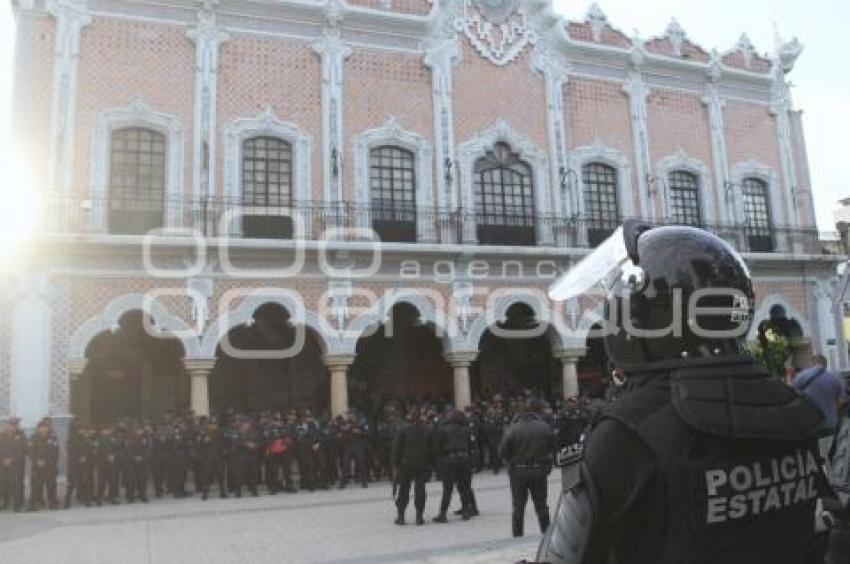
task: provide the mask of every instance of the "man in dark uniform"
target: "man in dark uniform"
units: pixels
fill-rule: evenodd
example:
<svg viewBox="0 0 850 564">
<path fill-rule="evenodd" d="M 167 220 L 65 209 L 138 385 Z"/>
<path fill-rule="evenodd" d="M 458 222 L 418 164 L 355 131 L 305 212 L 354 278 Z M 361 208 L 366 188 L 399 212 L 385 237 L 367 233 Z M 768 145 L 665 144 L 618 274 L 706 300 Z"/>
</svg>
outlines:
<svg viewBox="0 0 850 564">
<path fill-rule="evenodd" d="M 105 426 L 101 428 L 97 443 L 96 460 L 97 486 L 96 501 L 99 506 L 104 502 L 104 494 L 108 493 L 106 500 L 113 504 L 118 504 L 119 486 L 119 461 L 122 454 L 120 441 L 114 434 L 114 429 L 110 426 Z"/>
<path fill-rule="evenodd" d="M 197 488 L 202 495 L 202 500 L 207 500 L 212 482 L 215 481 L 219 490 L 219 497 L 224 498 L 228 497 L 226 490 L 226 472 L 227 450 L 226 440 L 219 429 L 216 419 L 209 419 L 204 426 L 196 436 L 196 443 L 194 449 L 198 462 Z"/>
<path fill-rule="evenodd" d="M 547 500 L 548 491 L 547 478 L 551 470 L 556 444 L 555 435 L 550 426 L 541 419 L 540 415 L 543 405 L 539 400 L 533 399 L 528 401 L 526 410 L 507 431 L 500 446 L 499 456 L 508 463 L 512 501 L 512 532 L 514 537 L 523 537 L 525 507 L 530 494 L 539 522 L 541 533 L 545 532 L 551 522 Z"/>
<path fill-rule="evenodd" d="M 501 467 L 501 460 L 498 454 L 498 450 L 502 439 L 505 426 L 504 415 L 497 408 L 491 405 L 487 409 L 482 421 L 482 431 L 483 443 L 480 447 L 486 452 L 488 467 L 497 475 Z"/>
<path fill-rule="evenodd" d="M 170 416 L 166 415 L 163 421 L 156 429 L 153 436 L 152 453 L 152 476 L 155 495 L 158 499 L 167 491 L 168 481 L 168 473 L 173 427 L 170 420 Z"/>
<path fill-rule="evenodd" d="M 396 500 L 398 514 L 395 523 L 400 526 L 405 524 L 405 513 L 409 500 L 411 484 L 414 484 L 414 505 L 416 512 L 416 525 L 424 524 L 424 511 L 426 500 L 426 493 L 425 484 L 428 478 L 432 464 L 433 446 L 433 432 L 425 416 L 418 411 L 413 411 L 411 415 L 409 424 L 399 429 L 394 438 L 392 453 L 392 462 L 395 469 L 395 475 L 399 488 Z"/>
<path fill-rule="evenodd" d="M 24 503 L 24 476 L 27 452 L 27 439 L 20 427 L 20 420 L 16 417 L 12 417 L 8 420 L 6 428 L 0 437 L 0 465 L 2 469 L 0 473 L 0 507 L 5 508 L 12 507 L 15 512 L 22 511 Z"/>
<path fill-rule="evenodd" d="M 245 420 L 239 424 L 239 433 L 232 444 L 234 463 L 234 481 L 233 490 L 236 497 L 242 497 L 242 487 L 245 486 L 254 497 L 258 496 L 257 483 L 259 475 L 260 437 L 250 421 Z"/>
<path fill-rule="evenodd" d="M 650 228 L 629 222 L 554 285 L 549 294 L 555 300 L 573 299 L 603 277 L 610 288 L 605 313 L 610 324 L 604 344 L 609 357 L 628 379 L 629 393 L 597 415 L 585 446 L 579 484 L 564 490 L 554 521 L 541 546 L 537 560 L 555 563 L 590 563 L 617 562 L 664 564 L 800 564 L 812 561 L 806 553 L 813 534 L 815 506 L 822 478 L 815 437 L 822 418 L 816 407 L 791 388 L 772 377 L 743 350 L 753 305 L 753 291 L 748 269 L 741 258 L 724 240 L 691 226 Z"/>
<path fill-rule="evenodd" d="M 29 510 L 34 511 L 41 507 L 45 507 L 45 495 L 47 502 L 47 508 L 58 509 L 57 488 L 58 465 L 59 455 L 59 442 L 53 431 L 49 419 L 43 419 L 37 426 L 29 445 L 30 471 L 30 495 Z"/>
<path fill-rule="evenodd" d="M 369 473 L 369 464 L 368 464 L 370 428 L 367 418 L 363 415 L 352 414 L 352 428 L 351 455 L 354 459 L 356 470 L 356 478 L 360 483 L 363 488 L 368 487 Z"/>
<path fill-rule="evenodd" d="M 461 503 L 461 513 L 463 520 L 468 520 L 471 516 L 471 468 L 473 448 L 473 443 L 470 429 L 462 411 L 455 411 L 447 407 L 444 419 L 438 426 L 435 439 L 435 451 L 443 488 L 439 514 L 432 521 L 439 523 L 447 523 L 447 512 L 451 499 L 453 489 L 457 487 L 458 492 Z"/>
<path fill-rule="evenodd" d="M 274 494 L 284 489 L 280 476 L 282 470 L 287 485 L 291 488 L 291 460 L 290 451 L 293 447 L 290 435 L 279 413 L 275 415 L 265 426 L 263 433 L 263 437 L 265 445 L 265 470 L 266 484 L 270 494 Z"/>
<path fill-rule="evenodd" d="M 76 490 L 77 499 L 88 506 L 91 502 L 92 491 L 85 488 L 88 484 L 83 481 L 86 474 L 86 465 L 92 466 L 92 453 L 87 450 L 87 428 L 73 420 L 69 426 L 69 433 L 67 443 L 67 482 L 65 491 L 64 508 L 69 509 Z"/>
<path fill-rule="evenodd" d="M 147 436 L 145 428 L 141 425 L 137 425 L 125 441 L 125 456 L 126 460 L 125 471 L 125 495 L 127 502 L 132 503 L 137 500 L 148 503 L 147 488 L 152 446 L 151 439 Z"/>
<path fill-rule="evenodd" d="M 186 423 L 178 419 L 174 425 L 170 438 L 169 444 L 168 475 L 168 483 L 169 491 L 174 498 L 183 498 L 187 496 L 186 485 L 190 458 L 191 442 L 191 438 L 186 427 Z"/>
<path fill-rule="evenodd" d="M 300 480 L 299 487 L 303 490 L 314 491 L 318 484 L 319 448 L 321 435 L 319 428 L 310 410 L 305 410 L 302 418 L 296 427 L 296 450 Z"/>
</svg>

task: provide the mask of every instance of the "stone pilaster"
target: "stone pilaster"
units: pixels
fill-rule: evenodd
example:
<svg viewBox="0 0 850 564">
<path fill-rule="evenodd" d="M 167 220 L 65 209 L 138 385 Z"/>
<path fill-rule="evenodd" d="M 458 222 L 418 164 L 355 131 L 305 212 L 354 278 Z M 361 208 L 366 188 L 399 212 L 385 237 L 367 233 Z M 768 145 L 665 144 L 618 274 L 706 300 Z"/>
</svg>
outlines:
<svg viewBox="0 0 850 564">
<path fill-rule="evenodd" d="M 478 355 L 477 351 L 473 352 L 456 352 L 445 355 L 445 357 L 453 369 L 454 391 L 454 405 L 455 409 L 462 410 L 471 404 L 472 399 L 471 394 L 471 386 L 469 368 Z"/>
<path fill-rule="evenodd" d="M 554 355 L 562 363 L 562 393 L 563 399 L 575 398 L 579 396 L 579 386 L 577 365 L 580 359 L 586 355 L 586 348 L 575 348 L 555 351 Z"/>
<path fill-rule="evenodd" d="M 651 168 L 651 161 L 647 120 L 647 99 L 650 93 L 650 88 L 645 82 L 640 70 L 644 58 L 639 49 L 634 51 L 632 59 L 633 67 L 629 72 L 627 80 L 624 84 L 623 89 L 629 99 L 630 116 L 635 156 L 635 167 L 637 179 L 637 186 L 640 196 L 639 200 L 642 204 L 638 212 L 651 220 L 657 218 L 656 207 L 658 199 L 657 190 L 657 182 L 650 184 Z"/>
<path fill-rule="evenodd" d="M 215 363 L 215 359 L 189 359 L 184 362 L 185 368 L 190 377 L 190 410 L 197 416 L 210 416 L 209 388 L 209 375 Z"/>
<path fill-rule="evenodd" d="M 332 417 L 346 413 L 349 410 L 347 373 L 348 369 L 355 360 L 355 355 L 326 355 L 323 360 L 330 373 L 330 409 Z"/>
</svg>

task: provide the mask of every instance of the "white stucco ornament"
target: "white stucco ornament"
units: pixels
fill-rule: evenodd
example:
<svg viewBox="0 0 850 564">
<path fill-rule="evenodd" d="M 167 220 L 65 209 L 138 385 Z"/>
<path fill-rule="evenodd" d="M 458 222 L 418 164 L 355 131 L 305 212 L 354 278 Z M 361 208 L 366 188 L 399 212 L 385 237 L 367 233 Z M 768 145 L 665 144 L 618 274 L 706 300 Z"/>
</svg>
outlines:
<svg viewBox="0 0 850 564">
<path fill-rule="evenodd" d="M 463 31 L 477 51 L 494 64 L 501 66 L 509 64 L 521 53 L 526 46 L 537 42 L 537 36 L 528 23 L 527 15 L 520 0 L 464 0 L 462 16 L 456 19 L 455 26 L 458 31 Z"/>
</svg>

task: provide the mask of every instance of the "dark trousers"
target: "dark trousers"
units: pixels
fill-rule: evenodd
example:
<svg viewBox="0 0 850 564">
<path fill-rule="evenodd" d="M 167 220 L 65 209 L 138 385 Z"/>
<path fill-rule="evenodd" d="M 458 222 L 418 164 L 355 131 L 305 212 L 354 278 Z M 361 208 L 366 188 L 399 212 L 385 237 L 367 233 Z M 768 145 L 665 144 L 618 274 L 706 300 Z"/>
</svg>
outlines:
<svg viewBox="0 0 850 564">
<path fill-rule="evenodd" d="M 850 564 L 850 511 L 840 515 L 835 515 L 836 519 L 835 526 L 830 532 L 829 543 L 824 564 Z"/>
<path fill-rule="evenodd" d="M 366 466 L 366 449 L 365 445 L 355 443 L 348 445 L 344 445 L 341 450 L 340 455 L 341 470 L 340 477 L 340 485 L 345 486 L 352 477 L 351 472 L 352 462 L 356 468 L 354 478 L 363 485 L 367 485 L 368 475 L 368 470 Z"/>
<path fill-rule="evenodd" d="M 15 511 L 19 511 L 23 508 L 24 500 L 24 472 L 25 464 L 21 462 L 12 461 L 9 466 L 4 466 L 0 472 L 0 500 L 3 508 L 12 507 Z"/>
<path fill-rule="evenodd" d="M 237 496 L 241 496 L 241 489 L 245 485 L 252 494 L 256 494 L 257 490 L 257 483 L 259 475 L 259 460 L 257 455 L 253 453 L 246 453 L 244 454 L 239 454 L 234 457 L 234 469 L 233 484 L 234 490 Z"/>
<path fill-rule="evenodd" d="M 148 464 L 144 459 L 140 460 L 133 458 L 127 462 L 125 469 L 125 496 L 128 501 L 141 500 L 147 500 Z"/>
<path fill-rule="evenodd" d="M 515 467 L 510 470 L 510 483 L 512 498 L 512 529 L 514 538 L 523 536 L 525 507 L 530 493 L 535 510 L 537 514 L 541 532 L 545 532 L 550 522 L 549 509 L 547 503 L 547 477 L 550 469 L 544 467 Z"/>
<path fill-rule="evenodd" d="M 286 452 L 279 454 L 268 454 L 265 459 L 265 474 L 266 484 L 270 492 L 274 492 L 279 491 L 283 488 L 292 489 L 292 473 L 293 457 L 290 448 Z M 283 480 L 281 483 L 281 472 L 283 476 Z"/>
<path fill-rule="evenodd" d="M 154 456 L 152 466 L 152 474 L 154 490 L 157 497 L 160 497 L 168 489 L 166 488 L 168 481 L 168 459 L 166 455 L 162 454 L 158 454 Z"/>
<path fill-rule="evenodd" d="M 42 466 L 34 462 L 31 463 L 30 478 L 30 508 L 34 508 L 38 506 L 44 506 L 45 502 L 45 494 L 48 505 L 52 508 L 58 507 L 57 492 L 57 479 L 58 469 L 55 463 L 46 462 Z"/>
<path fill-rule="evenodd" d="M 119 479 L 118 465 L 114 462 L 101 462 L 97 468 L 97 491 L 96 500 L 100 503 L 104 498 L 104 494 L 108 491 L 107 499 L 111 502 L 117 502 Z"/>
<path fill-rule="evenodd" d="M 399 488 L 396 500 L 396 505 L 400 513 L 403 514 L 409 504 L 410 494 L 410 490 L 412 483 L 414 490 L 414 505 L 417 515 L 421 516 L 424 510 L 426 499 L 426 490 L 425 485 L 429 475 L 428 469 L 422 468 L 407 468 L 403 467 L 398 470 L 397 480 Z"/>
<path fill-rule="evenodd" d="M 68 475 L 65 493 L 65 506 L 69 507 L 75 492 L 78 501 L 88 506 L 94 501 L 95 485 L 95 468 L 89 459 L 83 462 L 68 463 Z"/>
<path fill-rule="evenodd" d="M 186 492 L 185 487 L 187 479 L 188 469 L 188 458 L 181 454 L 177 454 L 172 456 L 168 466 L 168 483 L 170 493 L 175 496 L 185 496 Z"/>
<path fill-rule="evenodd" d="M 226 482 L 225 478 L 226 468 L 226 462 L 222 459 L 213 459 L 201 458 L 198 465 L 197 486 L 198 490 L 205 496 L 209 494 L 210 488 L 214 480 L 219 490 L 219 493 L 222 497 L 226 495 Z"/>
<path fill-rule="evenodd" d="M 299 485 L 301 489 L 307 489 L 311 491 L 316 488 L 316 484 L 317 480 L 316 475 L 318 463 L 318 454 L 312 449 L 312 445 L 301 445 L 298 450 Z"/>
<path fill-rule="evenodd" d="M 452 461 L 443 463 L 440 473 L 443 488 L 440 509 L 440 515 L 445 516 L 448 510 L 452 494 L 454 488 L 457 488 L 462 507 L 463 513 L 468 514 L 471 508 L 471 467 L 468 461 L 461 462 L 457 461 Z"/>
</svg>

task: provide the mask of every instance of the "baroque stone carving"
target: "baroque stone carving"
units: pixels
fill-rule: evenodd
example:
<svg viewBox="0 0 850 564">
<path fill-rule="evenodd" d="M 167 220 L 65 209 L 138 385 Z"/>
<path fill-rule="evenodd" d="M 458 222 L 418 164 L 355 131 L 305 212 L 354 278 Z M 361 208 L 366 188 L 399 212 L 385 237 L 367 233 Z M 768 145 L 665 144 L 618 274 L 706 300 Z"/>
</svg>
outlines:
<svg viewBox="0 0 850 564">
<path fill-rule="evenodd" d="M 455 20 L 455 26 L 458 31 L 463 31 L 477 51 L 495 65 L 502 66 L 509 64 L 521 53 L 526 46 L 537 42 L 537 34 L 529 24 L 526 13 L 519 0 L 464 0 L 463 15 Z"/>
</svg>

